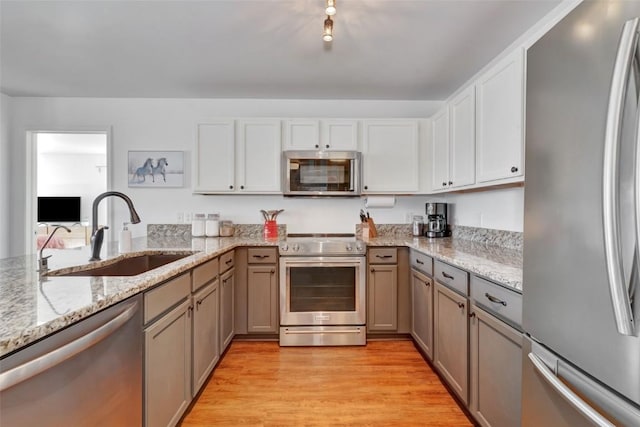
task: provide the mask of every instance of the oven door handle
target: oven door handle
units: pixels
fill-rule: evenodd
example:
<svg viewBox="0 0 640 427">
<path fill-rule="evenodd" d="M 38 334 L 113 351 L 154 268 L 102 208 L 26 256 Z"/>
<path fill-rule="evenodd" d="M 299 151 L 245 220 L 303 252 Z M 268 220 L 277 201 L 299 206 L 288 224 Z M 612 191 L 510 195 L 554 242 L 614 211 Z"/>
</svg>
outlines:
<svg viewBox="0 0 640 427">
<path fill-rule="evenodd" d="M 347 333 L 360 334 L 362 329 L 358 328 L 357 329 L 339 330 L 326 330 L 322 331 L 314 330 L 307 330 L 293 331 L 285 329 L 284 333 L 292 335 L 305 334 L 343 334 Z"/>
</svg>

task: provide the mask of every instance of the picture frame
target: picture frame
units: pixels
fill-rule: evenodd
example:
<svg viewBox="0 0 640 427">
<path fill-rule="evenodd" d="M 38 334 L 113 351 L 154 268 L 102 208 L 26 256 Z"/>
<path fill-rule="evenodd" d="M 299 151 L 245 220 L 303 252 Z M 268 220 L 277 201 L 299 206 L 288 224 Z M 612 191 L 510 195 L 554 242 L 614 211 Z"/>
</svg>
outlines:
<svg viewBox="0 0 640 427">
<path fill-rule="evenodd" d="M 137 187 L 159 188 L 184 187 L 184 182 L 185 169 L 184 162 L 184 151 L 128 151 L 127 174 L 128 187 L 132 188 Z"/>
</svg>

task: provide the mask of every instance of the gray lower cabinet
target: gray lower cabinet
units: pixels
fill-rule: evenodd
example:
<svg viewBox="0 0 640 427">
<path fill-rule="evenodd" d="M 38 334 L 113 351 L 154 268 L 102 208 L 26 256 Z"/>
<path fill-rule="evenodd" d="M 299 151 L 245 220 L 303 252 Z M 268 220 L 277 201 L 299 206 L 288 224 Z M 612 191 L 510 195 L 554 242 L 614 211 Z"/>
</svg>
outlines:
<svg viewBox="0 0 640 427">
<path fill-rule="evenodd" d="M 433 324 L 434 320 L 433 313 L 433 282 L 431 278 L 412 268 L 411 273 L 412 305 L 411 334 L 418 345 L 431 361 L 433 358 Z"/>
<path fill-rule="evenodd" d="M 434 293 L 434 352 L 433 363 L 452 389 L 464 403 L 468 404 L 468 303 L 467 298 L 436 281 Z"/>
<path fill-rule="evenodd" d="M 249 265 L 247 277 L 247 329 L 249 333 L 277 333 L 279 328 L 278 317 L 278 294 L 277 271 L 276 264 L 265 264 L 263 265 Z"/>
<path fill-rule="evenodd" d="M 220 352 L 219 329 L 219 311 L 220 297 L 219 282 L 216 275 L 215 279 L 201 289 L 193 295 L 193 377 L 192 379 L 193 391 L 192 395 L 195 396 L 203 385 L 214 368 L 219 359 Z"/>
<path fill-rule="evenodd" d="M 220 353 L 224 352 L 234 337 L 234 292 L 235 276 L 234 278 L 235 269 L 232 268 L 220 275 Z"/>
<path fill-rule="evenodd" d="M 368 252 L 368 258 L 369 268 L 367 282 L 367 332 L 376 332 L 397 331 L 398 327 L 398 279 L 397 248 L 393 247 L 390 248 L 382 247 L 380 248 L 370 248 Z"/>
<path fill-rule="evenodd" d="M 176 425 L 191 401 L 191 329 L 192 325 L 191 314 L 191 300 L 188 295 L 184 301 L 147 327 L 144 332 L 145 344 L 144 417 L 145 425 L 149 427 L 168 426 Z"/>
<path fill-rule="evenodd" d="M 471 384 L 469 409 L 480 425 L 486 427 L 516 427 L 521 425 L 521 380 L 523 336 L 520 332 L 473 304 L 471 309 L 470 318 L 470 355 L 471 363 L 470 370 Z"/>
</svg>

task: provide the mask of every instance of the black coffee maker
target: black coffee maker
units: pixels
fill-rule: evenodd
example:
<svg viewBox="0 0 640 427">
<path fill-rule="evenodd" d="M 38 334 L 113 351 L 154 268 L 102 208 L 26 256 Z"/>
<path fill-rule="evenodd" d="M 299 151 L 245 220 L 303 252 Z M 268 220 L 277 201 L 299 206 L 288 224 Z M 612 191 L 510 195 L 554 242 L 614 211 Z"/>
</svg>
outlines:
<svg viewBox="0 0 640 427">
<path fill-rule="evenodd" d="M 427 222 L 425 225 L 425 237 L 446 237 L 450 235 L 450 232 L 447 220 L 447 203 L 426 203 Z"/>
</svg>

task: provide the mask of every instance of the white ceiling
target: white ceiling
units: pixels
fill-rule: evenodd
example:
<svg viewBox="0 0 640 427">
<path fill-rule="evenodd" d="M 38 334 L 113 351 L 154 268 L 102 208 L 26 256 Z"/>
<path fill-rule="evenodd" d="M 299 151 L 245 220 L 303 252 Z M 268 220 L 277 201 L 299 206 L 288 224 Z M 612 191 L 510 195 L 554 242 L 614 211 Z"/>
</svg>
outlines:
<svg viewBox="0 0 640 427">
<path fill-rule="evenodd" d="M 0 5 L 0 91 L 11 96 L 200 98 L 268 98 L 437 100 L 446 98 L 532 25 L 561 1 L 551 0 L 338 0 L 334 28 L 335 40 L 327 45 L 321 38 L 325 0 L 96 1 L 57 1 L 1 0 Z"/>
</svg>

